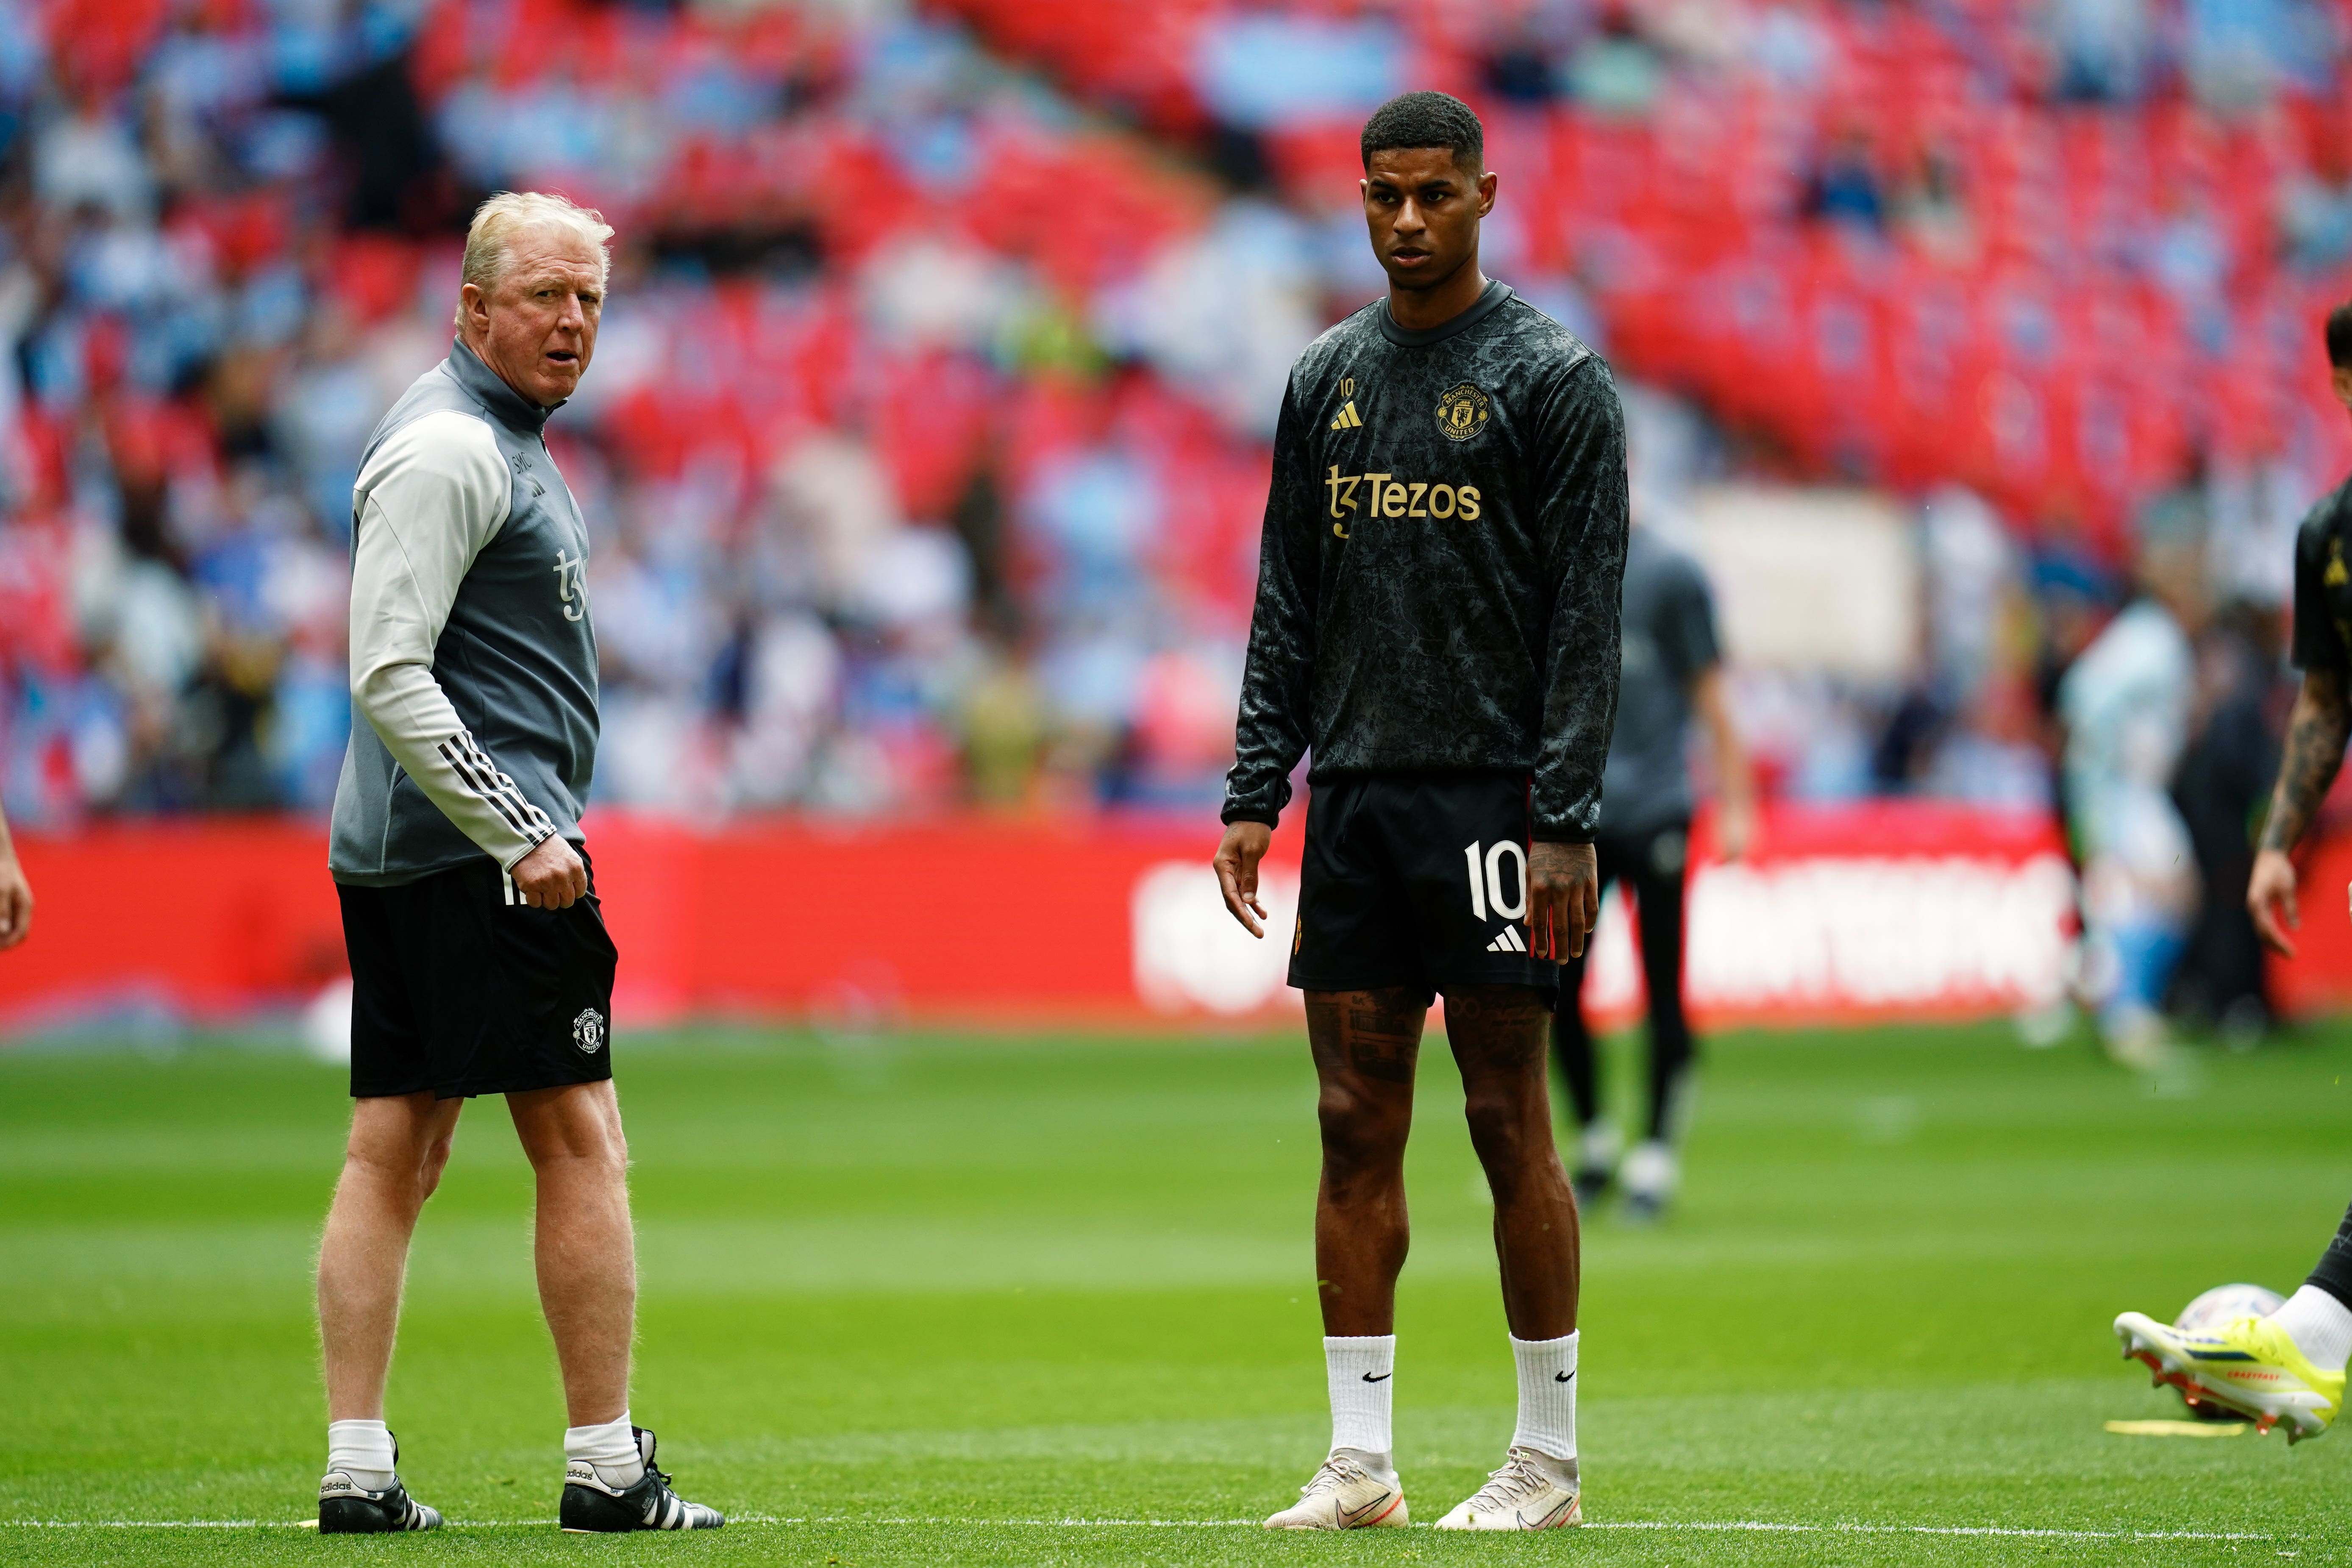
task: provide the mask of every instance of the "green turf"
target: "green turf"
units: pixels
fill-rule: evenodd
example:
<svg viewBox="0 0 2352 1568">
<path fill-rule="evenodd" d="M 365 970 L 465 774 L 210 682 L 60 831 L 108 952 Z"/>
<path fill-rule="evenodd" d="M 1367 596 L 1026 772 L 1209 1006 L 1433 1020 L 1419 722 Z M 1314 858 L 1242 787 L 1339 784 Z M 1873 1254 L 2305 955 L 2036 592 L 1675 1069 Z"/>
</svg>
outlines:
<svg viewBox="0 0 2352 1568">
<path fill-rule="evenodd" d="M 1886 1562 L 2333 1560 L 2340 1549 L 2352 1432 L 2323 1443 L 2116 1437 L 2102 1422 L 2179 1413 L 2116 1355 L 2105 1323 L 2123 1306 L 2170 1312 L 2200 1288 L 2237 1278 L 2291 1287 L 2334 1226 L 2352 1182 L 2352 1035 L 2340 1032 L 2147 1081 L 2071 1047 L 2032 1054 L 1992 1028 L 1723 1038 L 1712 1044 L 1678 1215 L 1647 1233 L 1596 1218 L 1587 1242 L 1581 1435 L 1591 1520 L 1603 1529 L 1504 1541 L 1412 1532 L 1279 1539 L 1216 1521 L 1260 1518 L 1307 1477 L 1326 1436 L 1307 1226 L 1316 1163 L 1311 1078 L 1297 1040 L 1149 1042 L 712 1037 L 622 1045 L 644 1271 L 643 1349 L 635 1407 L 688 1494 L 747 1517 L 717 1536 L 586 1541 L 552 1532 L 551 1517 L 562 1409 L 530 1282 L 527 1174 L 496 1101 L 476 1104 L 418 1241 L 391 1408 L 414 1489 L 464 1524 L 428 1539 L 324 1541 L 294 1532 L 0 1527 L 0 1561 L 131 1562 L 726 1560 L 819 1563 L 1424 1561 Z M 307 1268 L 346 1116 L 338 1075 L 289 1054 L 217 1046 L 173 1054 L 0 1052 L 0 1521 L 299 1520 L 322 1458 Z M 1511 1381 L 1477 1182 L 1442 1044 L 1432 1042 L 1411 1175 L 1417 1237 L 1401 1300 L 1398 1455 L 1417 1516 L 1431 1521 L 1475 1485 L 1509 1433 Z M 2249 1533 L 2252 1541 L 1629 1528 L 1741 1523 Z"/>
</svg>

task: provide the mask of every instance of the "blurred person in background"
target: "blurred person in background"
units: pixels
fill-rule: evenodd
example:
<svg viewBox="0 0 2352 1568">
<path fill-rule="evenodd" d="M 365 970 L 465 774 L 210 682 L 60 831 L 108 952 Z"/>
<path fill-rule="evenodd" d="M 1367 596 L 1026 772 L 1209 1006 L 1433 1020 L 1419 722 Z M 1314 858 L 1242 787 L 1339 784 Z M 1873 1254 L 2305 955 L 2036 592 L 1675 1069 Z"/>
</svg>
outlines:
<svg viewBox="0 0 2352 1568">
<path fill-rule="evenodd" d="M 2116 1059 L 2142 1067 L 2155 1062 L 2166 1044 L 2162 1008 L 2199 892 L 2193 846 L 2170 791 L 2188 738 L 2196 673 L 2194 641 L 2208 618 L 2200 542 L 2161 533 L 2144 542 L 2137 567 L 2142 593 L 2094 639 L 2060 681 L 2057 705 L 2066 733 L 2062 763 L 2070 829 L 2083 873 L 2084 936 L 2078 988 L 2095 1010 L 2103 1042 Z"/>
<path fill-rule="evenodd" d="M 20 944 L 28 936 L 34 905 L 32 891 L 16 854 L 4 812 L 0 814 L 0 952 Z"/>
<path fill-rule="evenodd" d="M 1363 215 L 1391 290 L 1317 340 L 1292 369 L 1280 418 L 1217 872 L 1226 908 L 1262 940 L 1258 870 L 1301 755 L 1315 757 L 1288 984 L 1305 992 L 1323 1149 L 1315 1247 L 1333 1427 L 1328 1458 L 1268 1529 L 1347 1529 L 1408 1522 L 1391 1439 L 1395 1290 L 1409 1243 L 1403 1172 L 1419 1049 L 1431 1000 L 1442 993 L 1471 1137 L 1493 1200 L 1493 1232 L 1520 1403 L 1503 1465 L 1437 1523 L 1444 1530 L 1538 1530 L 1581 1523 L 1574 1413 L 1580 1265 L 1577 1210 L 1553 1134 L 1543 1040 L 1562 961 L 1580 953 L 1599 905 L 1594 839 L 1619 674 L 1619 612 L 1628 501 L 1623 413 L 1608 367 L 1589 347 L 1479 268 L 1480 226 L 1496 198 L 1478 118 L 1457 99 L 1428 91 L 1404 94 L 1379 109 L 1361 132 Z"/>
<path fill-rule="evenodd" d="M 610 226 L 562 198 L 532 193 L 495 196 L 476 213 L 464 252 L 457 342 L 384 416 L 362 454 L 353 500 L 350 689 L 358 714 L 334 804 L 331 855 L 352 974 L 352 1132 L 317 1266 L 331 1456 L 319 1497 L 322 1532 L 386 1532 L 437 1528 L 442 1517 L 404 1492 L 383 1411 L 406 1256 L 421 1209 L 438 1184 L 467 1098 L 501 1093 L 536 1178 L 535 1243 L 541 1304 L 556 1347 L 569 1414 L 559 1520 L 571 1531 L 707 1529 L 724 1524 L 717 1511 L 678 1499 L 655 1465 L 656 1439 L 628 1418 L 636 1280 L 625 1139 L 612 1078 L 611 993 L 617 956 L 594 893 L 579 818 L 593 772 L 599 726 L 597 653 L 585 583 L 589 533 L 543 437 L 549 416 L 575 392 L 593 358 L 609 270 Z"/>
<path fill-rule="evenodd" d="M 2293 658 L 2303 672 L 2274 789 L 2244 896 L 2263 943 L 2289 958 L 2296 952 L 2292 931 L 2300 922 L 2294 852 L 2308 833 L 2340 769 L 2352 729 L 2352 479 L 2346 480 L 2310 509 L 2297 531 L 2294 574 Z M 2255 1420 L 2262 1430 L 2282 1424 L 2292 1441 L 2325 1434 L 2342 1407 L 2347 1362 L 2352 1362 L 2352 1209 L 2304 1283 L 2274 1313 L 2234 1319 L 2210 1332 L 2185 1331 L 2134 1310 L 2119 1314 L 2114 1325 L 2126 1356 L 2138 1358 L 2161 1383 Z M 2352 411 L 2352 303 L 2336 306 L 2326 321 L 2325 340 L 2336 399 Z"/>
<path fill-rule="evenodd" d="M 2218 1028 L 2226 1045 L 2251 1047 L 2269 1029 L 2272 1016 L 2261 942 L 2245 900 L 2263 807 L 2277 772 L 2281 652 L 2275 613 L 2239 600 L 2223 608 L 2197 648 L 2198 678 L 2192 732 L 2171 792 L 2194 849 L 2201 890 L 2171 988 L 2171 1012 Z"/>
<path fill-rule="evenodd" d="M 1580 1208 L 1589 1209 L 1622 1176 L 1628 1218 L 1654 1220 L 1678 1185 L 1677 1141 L 1684 1129 L 1685 1091 L 1696 1052 L 1684 1000 L 1685 900 L 1695 798 L 1688 744 L 1695 720 L 1706 731 L 1718 786 L 1717 847 L 1726 860 L 1738 860 L 1748 849 L 1755 826 L 1755 786 L 1745 747 L 1728 714 L 1711 592 L 1699 564 L 1646 526 L 1635 525 L 1629 535 L 1622 602 L 1622 661 L 1619 704 L 1608 757 L 1596 850 L 1601 888 L 1616 883 L 1632 898 L 1645 983 L 1650 1034 L 1649 1100 L 1643 1139 L 1619 1165 L 1622 1134 L 1604 1112 L 1596 1047 L 1580 1003 L 1589 957 L 1580 954 L 1563 964 L 1552 1044 L 1579 1133 L 1573 1178 Z"/>
</svg>

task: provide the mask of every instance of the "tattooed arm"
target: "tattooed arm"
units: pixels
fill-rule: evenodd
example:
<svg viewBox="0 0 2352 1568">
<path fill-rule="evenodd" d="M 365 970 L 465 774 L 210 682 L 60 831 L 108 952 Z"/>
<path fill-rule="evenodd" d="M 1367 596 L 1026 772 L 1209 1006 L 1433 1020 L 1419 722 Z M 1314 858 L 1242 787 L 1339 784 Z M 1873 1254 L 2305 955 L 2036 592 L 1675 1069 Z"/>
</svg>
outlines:
<svg viewBox="0 0 2352 1568">
<path fill-rule="evenodd" d="M 2310 826 L 2342 763 L 2347 739 L 2352 739 L 2352 703 L 2347 703 L 2346 676 L 2340 671 L 2316 665 L 2306 671 L 2291 715 L 2281 770 L 2261 839 L 2248 889 L 2248 903 L 2258 934 L 2267 946 L 2291 958 L 2295 950 L 2288 931 L 2299 925 L 2295 868 L 2288 855 Z"/>
</svg>

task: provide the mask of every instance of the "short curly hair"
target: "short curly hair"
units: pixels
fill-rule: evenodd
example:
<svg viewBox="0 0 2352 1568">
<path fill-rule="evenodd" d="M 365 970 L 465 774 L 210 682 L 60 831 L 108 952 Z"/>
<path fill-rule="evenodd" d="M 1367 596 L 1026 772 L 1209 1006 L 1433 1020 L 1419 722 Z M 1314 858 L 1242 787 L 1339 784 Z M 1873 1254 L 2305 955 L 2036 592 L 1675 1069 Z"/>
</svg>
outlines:
<svg viewBox="0 0 2352 1568">
<path fill-rule="evenodd" d="M 1382 104 L 1364 124 L 1360 140 L 1361 157 L 1366 170 L 1374 153 L 1401 149 L 1447 148 L 1461 169 L 1474 174 L 1483 172 L 1484 138 L 1482 122 L 1469 106 L 1449 94 L 1433 90 L 1406 92 Z"/>
<path fill-rule="evenodd" d="M 2324 332 L 2326 344 L 2331 366 L 2336 368 L 2352 368 L 2352 301 L 2347 301 L 2331 310 L 2326 320 Z"/>
</svg>

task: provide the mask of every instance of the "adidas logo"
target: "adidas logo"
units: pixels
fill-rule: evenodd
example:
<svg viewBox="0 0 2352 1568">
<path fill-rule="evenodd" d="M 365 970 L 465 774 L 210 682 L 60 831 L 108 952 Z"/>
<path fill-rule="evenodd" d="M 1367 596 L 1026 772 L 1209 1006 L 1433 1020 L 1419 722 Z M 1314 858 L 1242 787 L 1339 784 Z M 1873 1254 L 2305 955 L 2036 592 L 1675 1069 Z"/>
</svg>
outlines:
<svg viewBox="0 0 2352 1568">
<path fill-rule="evenodd" d="M 1351 398 L 1344 405 L 1328 427 L 1333 431 L 1361 427 L 1363 422 Z"/>
<path fill-rule="evenodd" d="M 1524 953 L 1528 951 L 1516 926 L 1512 925 L 1504 928 L 1501 933 L 1487 944 L 1486 951 L 1493 952 Z"/>
</svg>

